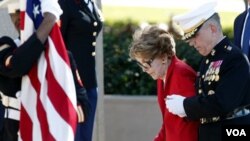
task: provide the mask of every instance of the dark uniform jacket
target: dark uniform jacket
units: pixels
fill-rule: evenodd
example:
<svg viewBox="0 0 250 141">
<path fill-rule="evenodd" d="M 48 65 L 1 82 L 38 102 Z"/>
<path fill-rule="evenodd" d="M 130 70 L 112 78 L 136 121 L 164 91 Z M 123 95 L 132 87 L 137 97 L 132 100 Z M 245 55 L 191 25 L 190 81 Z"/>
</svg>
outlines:
<svg viewBox="0 0 250 141">
<path fill-rule="evenodd" d="M 95 56 L 96 38 L 102 27 L 102 24 L 100 16 L 96 7 L 95 6 L 92 13 L 83 0 L 59 0 L 60 7 L 63 9 L 63 13 L 61 17 L 61 30 L 67 49 L 71 51 L 74 56 L 79 72 L 81 78 L 86 88 L 95 88 L 97 87 L 95 67 Z M 94 7 L 94 3 L 90 0 L 90 1 Z"/>
<path fill-rule="evenodd" d="M 4 37 L 0 38 L 0 46 L 6 44 L 10 45 L 10 47 L 4 49 L 0 48 L 0 91 L 6 95 L 12 97 L 16 97 L 16 93 L 20 90 L 21 86 L 21 79 L 22 75 L 24 75 L 28 73 L 32 66 L 38 59 L 40 55 L 44 49 L 44 46 L 36 36 L 36 34 L 34 34 L 17 49 L 17 47 L 13 40 L 8 37 Z M 78 82 L 76 71 L 76 65 L 73 59 L 73 57 L 70 52 L 69 55 L 70 61 L 75 83 L 77 95 L 77 101 L 81 104 L 86 118 L 87 118 L 89 106 L 88 100 L 85 88 L 81 86 Z M 3 128 L 0 134 L 0 141 L 17 141 L 17 132 L 19 128 L 19 124 L 18 121 L 10 119 L 5 119 Z M 6 58 L 10 55 L 13 55 L 12 60 L 10 66 L 6 67 L 5 62 Z M 10 106 L 5 108 L 11 108 Z"/>
<path fill-rule="evenodd" d="M 247 11 L 244 11 L 244 12 L 237 16 L 234 22 L 234 43 L 236 46 L 241 48 L 241 40 L 244 24 L 247 13 Z M 249 52 L 248 58 L 250 58 L 250 54 Z"/>
<path fill-rule="evenodd" d="M 201 124 L 199 134 L 200 141 L 221 141 L 221 126 L 224 124 L 250 124 L 250 116 L 244 116 L 236 118 L 228 119 L 234 115 L 234 110 L 242 110 L 246 106 L 250 104 L 250 78 L 249 63 L 247 57 L 243 55 L 240 49 L 231 44 L 227 38 L 224 38 L 221 42 L 217 44 L 208 56 L 204 57 L 199 70 L 198 75 L 196 82 L 196 89 L 198 96 L 184 99 L 184 108 L 188 119 L 200 119 Z"/>
</svg>

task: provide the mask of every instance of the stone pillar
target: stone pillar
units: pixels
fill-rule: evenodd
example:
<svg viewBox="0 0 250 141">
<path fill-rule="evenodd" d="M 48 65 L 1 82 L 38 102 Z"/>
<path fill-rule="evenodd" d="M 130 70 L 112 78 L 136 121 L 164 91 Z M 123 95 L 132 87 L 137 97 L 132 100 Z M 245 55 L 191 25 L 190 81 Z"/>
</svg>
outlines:
<svg viewBox="0 0 250 141">
<path fill-rule="evenodd" d="M 97 40 L 96 53 L 96 69 L 98 85 L 98 100 L 96 113 L 95 120 L 93 137 L 93 141 L 105 141 L 104 120 L 104 105 L 103 107 L 104 101 L 104 78 L 103 59 L 103 31 L 101 31 L 99 35 Z M 98 6 L 101 10 L 101 0 L 96 0 L 97 7 Z"/>
</svg>

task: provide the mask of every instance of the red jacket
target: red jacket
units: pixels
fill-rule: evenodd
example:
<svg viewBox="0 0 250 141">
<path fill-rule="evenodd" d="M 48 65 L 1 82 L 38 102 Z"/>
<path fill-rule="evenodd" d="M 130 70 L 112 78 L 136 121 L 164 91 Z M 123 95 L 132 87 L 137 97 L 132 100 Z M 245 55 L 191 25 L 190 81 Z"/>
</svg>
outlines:
<svg viewBox="0 0 250 141">
<path fill-rule="evenodd" d="M 188 121 L 188 120 L 172 114 L 166 109 L 165 100 L 164 100 L 167 95 L 174 94 L 181 94 L 182 96 L 189 97 L 194 95 L 195 93 L 195 88 L 194 84 L 196 76 L 196 74 L 194 70 L 189 66 L 175 56 L 174 56 L 171 63 L 168 68 L 166 77 L 166 81 L 165 86 L 163 81 L 159 79 L 157 81 L 157 91 L 158 101 L 162 115 L 163 121 L 162 127 L 158 134 L 155 138 L 154 141 L 197 141 L 198 139 L 198 126 L 199 122 L 192 121 Z"/>
</svg>

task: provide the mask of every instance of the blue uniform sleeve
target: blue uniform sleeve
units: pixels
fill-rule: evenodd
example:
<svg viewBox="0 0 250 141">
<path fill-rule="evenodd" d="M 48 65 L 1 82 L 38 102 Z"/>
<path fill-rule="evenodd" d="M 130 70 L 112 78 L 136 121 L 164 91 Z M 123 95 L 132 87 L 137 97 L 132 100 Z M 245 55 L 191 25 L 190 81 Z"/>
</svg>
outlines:
<svg viewBox="0 0 250 141">
<path fill-rule="evenodd" d="M 85 119 L 87 119 L 90 112 L 90 105 L 86 91 L 86 90 L 82 83 L 77 70 L 77 66 L 74 60 L 72 53 L 68 51 L 68 53 L 70 61 L 72 71 L 75 85 L 77 101 L 77 103 L 81 105 L 82 108 L 84 113 Z"/>
<path fill-rule="evenodd" d="M 7 76 L 12 78 L 16 77 L 20 77 L 28 73 L 29 71 L 32 67 L 37 61 L 41 54 L 44 49 L 44 46 L 37 37 L 35 33 L 30 37 L 30 38 L 19 47 L 18 48 L 12 44 L 8 44 L 11 46 L 9 48 L 5 49 L 0 52 L 0 74 L 4 76 Z M 5 62 L 8 57 L 9 57 L 12 56 L 10 60 L 9 65 L 6 66 Z"/>
</svg>

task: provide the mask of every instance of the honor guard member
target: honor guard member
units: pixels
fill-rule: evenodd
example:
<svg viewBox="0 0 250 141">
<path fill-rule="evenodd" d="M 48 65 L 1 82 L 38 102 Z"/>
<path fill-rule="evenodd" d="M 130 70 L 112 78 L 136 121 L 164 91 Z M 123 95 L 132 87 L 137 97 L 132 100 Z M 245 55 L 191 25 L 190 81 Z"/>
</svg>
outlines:
<svg viewBox="0 0 250 141">
<path fill-rule="evenodd" d="M 19 107 L 19 103 L 15 96 L 16 92 L 20 90 L 20 78 L 16 79 L 8 78 L 4 76 L 2 76 L 2 71 L 0 71 L 1 72 L 0 79 L 0 100 L 1 110 L 0 137 L 0 141 L 3 141 L 8 140 L 12 141 L 14 137 L 10 137 L 10 138 L 6 136 L 8 132 L 13 132 L 17 133 L 18 127 L 18 122 L 15 120 L 19 118 L 18 113 L 19 115 L 19 110 L 17 110 Z M 15 27 L 19 25 L 20 20 L 19 15 L 19 9 L 18 0 L 5 0 L 0 2 L 0 8 L 6 8 Z M 0 70 L 4 70 L 2 68 L 2 60 L 5 58 L 1 55 L 3 55 L 10 46 L 14 47 L 17 45 L 16 44 L 11 38 L 7 37 L 1 37 L 0 40 L 0 58 L 1 66 Z M 14 96 L 14 98 L 5 96 L 4 92 Z M 17 40 L 17 44 L 19 40 L 20 39 Z M 7 130 L 6 126 L 8 126 Z"/>
<path fill-rule="evenodd" d="M 186 98 L 177 94 L 173 94 L 172 96 L 167 96 L 166 101 L 166 106 L 169 110 L 172 113 L 182 117 L 193 120 L 200 120 L 199 135 L 199 141 L 221 141 L 222 134 L 221 129 L 225 124 L 250 124 L 250 113 L 248 109 L 250 102 L 250 93 L 249 89 L 250 84 L 249 63 L 247 58 L 243 54 L 239 48 L 234 46 L 229 40 L 228 38 L 223 35 L 219 15 L 216 13 L 215 8 L 217 4 L 215 1 L 210 1 L 201 6 L 196 9 L 184 14 L 173 17 L 173 19 L 185 32 L 183 39 L 196 49 L 203 57 L 203 61 L 201 62 L 195 86 L 197 95 L 189 98 Z"/>
<path fill-rule="evenodd" d="M 61 16 L 61 30 L 65 44 L 68 50 L 71 51 L 74 56 L 79 71 L 80 77 L 84 84 L 86 88 L 88 97 L 91 105 L 91 112 L 88 119 L 84 123 L 78 124 L 77 130 L 76 137 L 75 141 L 92 141 L 92 137 L 95 117 L 96 107 L 98 98 L 97 89 L 97 85 L 96 72 L 95 68 L 96 66 L 96 62 L 95 58 L 96 53 L 95 51 L 97 47 L 96 39 L 102 28 L 103 23 L 103 19 L 102 15 L 100 11 L 93 0 L 58 0 L 59 3 L 64 13 Z"/>
<path fill-rule="evenodd" d="M 41 11 L 43 14 L 44 18 L 41 24 L 35 33 L 27 40 L 21 45 L 17 45 L 14 40 L 9 37 L 5 36 L 0 38 L 0 97 L 5 109 L 3 128 L 0 134 L 0 141 L 17 141 L 18 139 L 19 122 L 20 114 L 19 110 L 20 108 L 20 102 L 18 98 L 21 87 L 21 77 L 29 72 L 34 63 L 36 63 L 39 57 L 45 48 L 44 44 L 51 30 L 58 19 L 62 12 L 60 7 L 56 0 L 52 0 L 54 1 L 53 5 L 49 6 L 45 4 L 46 0 L 43 0 L 41 4 Z M 78 108 L 77 106 L 78 120 L 79 122 L 83 122 L 86 117 L 88 113 L 89 105 L 87 97 L 85 88 L 78 83 L 76 65 L 73 59 L 73 57 L 69 52 L 69 57 L 73 75 L 74 79 L 77 96 Z M 19 14 L 19 6 L 15 7 L 9 8 L 10 15 Z M 19 5 L 19 0 L 8 0 L 15 2 L 15 5 Z M 43 4 L 48 6 L 45 7 L 44 8 Z M 48 1 L 52 2 L 51 0 Z"/>
</svg>

